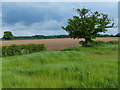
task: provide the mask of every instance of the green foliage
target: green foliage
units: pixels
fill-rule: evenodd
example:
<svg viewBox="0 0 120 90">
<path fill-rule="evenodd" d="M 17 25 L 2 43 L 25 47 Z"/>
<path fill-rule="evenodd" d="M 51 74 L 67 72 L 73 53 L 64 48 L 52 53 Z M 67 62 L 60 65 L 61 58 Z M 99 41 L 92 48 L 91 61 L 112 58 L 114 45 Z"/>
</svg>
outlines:
<svg viewBox="0 0 120 90">
<path fill-rule="evenodd" d="M 87 43 L 84 41 L 80 41 L 79 43 L 84 47 L 92 47 L 98 44 L 96 43 L 98 42 L 93 41 L 92 39 L 89 44 L 85 44 Z"/>
<path fill-rule="evenodd" d="M 90 46 L 88 47 L 91 47 L 103 45 L 110 44 L 110 45 L 114 44 L 118 44 L 120 42 L 118 41 L 107 41 L 107 42 L 99 40 L 97 41 L 92 40 L 91 39 L 90 44 L 86 44 Z M 86 47 L 86 45 L 85 41 L 80 41 L 79 43 L 84 47 Z"/>
<path fill-rule="evenodd" d="M 5 31 L 3 37 L 3 39 L 8 40 L 10 40 L 14 37 L 11 31 Z"/>
<path fill-rule="evenodd" d="M 113 50 L 111 49 L 118 46 L 116 45 L 105 45 L 107 46 L 102 46 L 90 48 L 79 47 L 69 48 L 69 50 L 59 51 L 46 51 L 33 53 L 31 54 L 23 55 L 8 57 L 3 57 L 2 60 L 2 82 L 3 88 L 118 88 L 118 52 L 117 50 Z"/>
<path fill-rule="evenodd" d="M 29 54 L 30 53 L 42 51 L 47 49 L 45 48 L 44 44 L 28 44 L 26 45 L 14 45 L 2 46 L 2 55 L 3 57 L 8 56 L 12 56 L 24 54 Z"/>
<path fill-rule="evenodd" d="M 85 46 L 90 47 L 95 47 L 93 46 L 103 45 L 107 43 L 104 41 L 99 41 L 101 40 L 97 41 L 92 40 L 91 39 L 90 44 L 86 44 L 85 41 L 81 41 L 79 42 L 83 47 L 87 47 Z"/>
<path fill-rule="evenodd" d="M 109 19 L 107 14 L 101 14 L 97 12 L 99 11 L 93 12 L 92 13 L 89 9 L 84 8 L 80 9 L 76 9 L 77 13 L 78 11 L 79 16 L 73 16 L 73 19 L 68 19 L 68 25 L 65 27 L 61 27 L 68 32 L 71 38 L 85 38 L 85 41 L 86 45 L 82 44 L 87 47 L 87 46 L 89 47 L 90 42 L 91 44 L 91 39 L 97 38 L 95 37 L 99 34 L 98 33 L 102 32 L 106 32 L 108 30 L 105 28 L 110 28 L 114 26 L 114 23 L 112 23 L 112 26 L 106 26 L 109 25 L 111 22 L 111 20 Z"/>
<path fill-rule="evenodd" d="M 114 36 L 119 37 L 120 37 L 120 33 L 119 33 Z"/>
<path fill-rule="evenodd" d="M 120 42 L 118 41 L 110 41 L 106 42 L 106 44 L 118 44 Z"/>
<path fill-rule="evenodd" d="M 11 39 L 14 40 L 21 40 L 21 39 L 23 40 L 28 39 L 26 40 L 31 39 L 48 39 L 61 38 L 70 38 L 69 35 L 53 35 L 49 36 L 39 35 L 36 35 L 32 36 L 13 36 L 15 37 Z"/>
<path fill-rule="evenodd" d="M 104 41 L 99 40 L 95 42 L 97 42 L 97 45 L 105 45 L 107 43 Z"/>
<path fill-rule="evenodd" d="M 116 37 L 116 35 L 112 35 L 111 33 L 111 35 L 107 34 L 103 34 L 102 36 L 102 34 L 98 34 L 97 37 Z"/>
</svg>

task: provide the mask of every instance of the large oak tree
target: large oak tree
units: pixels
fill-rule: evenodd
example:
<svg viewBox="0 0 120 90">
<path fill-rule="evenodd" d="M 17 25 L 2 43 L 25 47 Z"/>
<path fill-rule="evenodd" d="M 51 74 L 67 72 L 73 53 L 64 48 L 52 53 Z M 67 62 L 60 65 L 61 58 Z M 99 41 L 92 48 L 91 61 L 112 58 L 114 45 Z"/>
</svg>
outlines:
<svg viewBox="0 0 120 90">
<path fill-rule="evenodd" d="M 85 40 L 86 47 L 89 46 L 90 43 L 92 42 L 89 42 L 93 39 L 95 39 L 98 34 L 98 33 L 107 31 L 107 28 L 112 28 L 114 25 L 113 20 L 109 19 L 107 14 L 99 13 L 98 11 L 94 12 L 93 12 L 89 9 L 84 8 L 80 9 L 79 8 L 77 9 L 76 10 L 79 15 L 80 16 L 73 16 L 73 19 L 68 19 L 68 25 L 65 27 L 62 26 L 62 28 L 68 32 L 71 38 L 75 38 L 73 39 L 78 38 L 78 39 L 80 38 L 84 38 Z"/>
</svg>

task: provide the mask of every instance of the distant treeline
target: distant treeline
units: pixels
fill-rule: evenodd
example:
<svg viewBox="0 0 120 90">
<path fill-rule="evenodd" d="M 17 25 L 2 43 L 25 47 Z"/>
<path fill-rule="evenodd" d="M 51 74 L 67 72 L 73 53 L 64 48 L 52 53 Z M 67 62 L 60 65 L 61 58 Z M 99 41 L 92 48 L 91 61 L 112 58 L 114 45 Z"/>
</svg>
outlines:
<svg viewBox="0 0 120 90">
<path fill-rule="evenodd" d="M 120 33 L 119 33 L 115 35 L 110 34 L 112 35 L 104 34 L 105 35 L 98 34 L 97 37 L 120 37 Z"/>
<path fill-rule="evenodd" d="M 49 39 L 62 38 L 70 38 L 70 36 L 68 35 L 58 35 L 48 36 L 40 35 L 37 35 L 33 36 L 14 36 L 13 40 L 18 39 Z"/>
<path fill-rule="evenodd" d="M 68 35 L 55 35 L 49 36 L 39 35 L 35 35 L 33 36 L 15 36 L 11 39 L 14 40 L 27 39 L 49 39 L 62 38 L 70 38 L 70 36 Z M 100 34 L 96 36 L 99 37 L 120 37 L 120 33 L 119 33 L 115 35 L 110 35 L 106 34 L 102 35 Z M 2 40 L 5 40 L 3 37 Z"/>
</svg>

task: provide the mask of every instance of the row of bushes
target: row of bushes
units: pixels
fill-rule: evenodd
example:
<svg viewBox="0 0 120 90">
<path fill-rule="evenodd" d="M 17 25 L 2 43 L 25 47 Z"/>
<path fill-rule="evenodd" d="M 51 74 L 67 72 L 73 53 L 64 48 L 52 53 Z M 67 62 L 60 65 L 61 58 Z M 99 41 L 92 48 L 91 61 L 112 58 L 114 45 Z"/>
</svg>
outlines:
<svg viewBox="0 0 120 90">
<path fill-rule="evenodd" d="M 44 44 L 28 44 L 24 45 L 13 45 L 3 46 L 2 49 L 2 57 L 9 56 L 13 56 L 17 55 L 26 54 L 37 52 L 46 50 L 46 46 L 45 48 Z"/>
<path fill-rule="evenodd" d="M 120 42 L 118 41 L 109 41 L 107 42 L 103 41 L 99 41 L 101 40 L 97 41 L 91 40 L 89 45 L 87 46 L 91 47 L 100 45 L 111 44 L 109 45 L 114 44 L 118 44 Z M 85 41 L 80 41 L 79 43 L 83 45 L 81 46 L 86 46 L 86 45 Z"/>
</svg>

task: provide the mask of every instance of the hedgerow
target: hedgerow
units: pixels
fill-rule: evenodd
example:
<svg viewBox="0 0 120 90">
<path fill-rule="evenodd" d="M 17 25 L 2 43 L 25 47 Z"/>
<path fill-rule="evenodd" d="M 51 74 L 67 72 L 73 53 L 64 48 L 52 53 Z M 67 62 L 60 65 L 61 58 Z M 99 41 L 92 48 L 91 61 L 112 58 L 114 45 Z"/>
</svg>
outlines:
<svg viewBox="0 0 120 90">
<path fill-rule="evenodd" d="M 46 50 L 46 46 L 45 48 L 44 44 L 27 44 L 25 45 L 14 45 L 2 46 L 2 57 L 9 56 L 13 56 L 17 55 L 26 54 L 37 52 Z"/>
<path fill-rule="evenodd" d="M 119 44 L 119 41 L 107 41 L 107 42 L 99 40 L 97 41 L 91 40 L 89 45 L 88 43 L 89 47 L 92 47 L 101 45 L 110 44 L 108 45 L 115 44 Z M 83 47 L 86 47 L 86 45 L 85 41 L 81 41 L 78 43 L 82 44 Z"/>
</svg>

